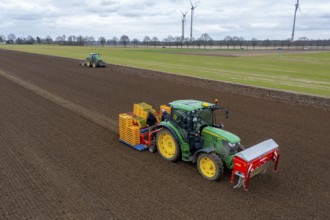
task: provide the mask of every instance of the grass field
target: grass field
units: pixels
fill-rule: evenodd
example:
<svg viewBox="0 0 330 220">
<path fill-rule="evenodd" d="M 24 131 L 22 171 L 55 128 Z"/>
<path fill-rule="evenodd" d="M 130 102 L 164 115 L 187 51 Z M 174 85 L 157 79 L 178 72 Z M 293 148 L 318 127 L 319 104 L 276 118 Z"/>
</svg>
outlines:
<svg viewBox="0 0 330 220">
<path fill-rule="evenodd" d="M 189 49 L 150 49 L 145 48 L 141 49 L 126 48 L 90 47 L 54 46 L 42 45 L 0 45 L 0 48 L 43 54 L 80 59 L 87 57 L 90 52 L 94 52 L 102 54 L 104 60 L 109 63 L 124 65 L 167 72 L 229 82 L 289 91 L 316 95 L 330 97 L 330 52 L 291 54 L 281 54 L 263 55 L 232 57 L 183 54 L 180 52 L 193 53 L 197 50 Z M 243 53 L 250 53 L 246 49 Z M 225 53 L 230 53 L 230 51 L 222 51 Z"/>
</svg>

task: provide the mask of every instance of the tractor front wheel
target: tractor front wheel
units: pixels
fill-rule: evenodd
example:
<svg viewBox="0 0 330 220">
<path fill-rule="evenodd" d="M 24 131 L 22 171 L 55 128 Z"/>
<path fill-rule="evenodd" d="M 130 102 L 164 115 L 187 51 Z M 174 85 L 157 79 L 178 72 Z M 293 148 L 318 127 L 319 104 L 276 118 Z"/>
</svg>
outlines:
<svg viewBox="0 0 330 220">
<path fill-rule="evenodd" d="M 93 68 L 96 68 L 97 66 L 96 62 L 93 62 L 92 65 Z"/>
<path fill-rule="evenodd" d="M 156 138 L 157 148 L 160 155 L 165 159 L 169 161 L 177 161 L 179 158 L 181 154 L 181 150 L 179 145 L 176 139 L 172 133 L 167 129 L 163 129 L 158 133 Z"/>
<path fill-rule="evenodd" d="M 86 59 L 86 66 L 89 67 L 91 66 L 90 60 L 88 59 Z"/>
<path fill-rule="evenodd" d="M 197 162 L 197 167 L 200 174 L 205 178 L 211 181 L 216 181 L 220 179 L 222 177 L 224 170 L 223 162 L 217 154 L 213 153 L 207 154 L 209 153 L 203 153 L 199 155 Z"/>
</svg>

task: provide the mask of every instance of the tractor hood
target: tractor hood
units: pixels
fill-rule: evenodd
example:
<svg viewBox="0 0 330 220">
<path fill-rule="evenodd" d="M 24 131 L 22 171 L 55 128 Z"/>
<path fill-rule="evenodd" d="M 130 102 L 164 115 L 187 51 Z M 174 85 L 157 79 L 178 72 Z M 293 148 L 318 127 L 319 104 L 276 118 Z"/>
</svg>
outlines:
<svg viewBox="0 0 330 220">
<path fill-rule="evenodd" d="M 212 136 L 233 144 L 240 142 L 240 138 L 234 134 L 231 133 L 227 131 L 217 128 L 209 126 L 207 126 L 202 130 L 202 134 L 204 137 L 208 135 L 210 135 Z"/>
</svg>

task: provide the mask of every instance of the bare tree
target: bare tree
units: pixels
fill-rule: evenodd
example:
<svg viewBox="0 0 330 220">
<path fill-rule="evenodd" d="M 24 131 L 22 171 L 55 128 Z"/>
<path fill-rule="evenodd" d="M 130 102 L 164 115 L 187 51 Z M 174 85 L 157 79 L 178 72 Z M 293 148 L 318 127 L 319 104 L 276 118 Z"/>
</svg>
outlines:
<svg viewBox="0 0 330 220">
<path fill-rule="evenodd" d="M 111 42 L 114 46 L 115 44 L 115 48 L 117 46 L 118 38 L 117 37 L 113 37 L 111 40 Z"/>
<path fill-rule="evenodd" d="M 268 39 L 267 38 L 264 42 L 264 45 L 266 46 L 266 50 L 270 44 L 270 40 Z"/>
<path fill-rule="evenodd" d="M 7 38 L 7 42 L 10 43 L 14 43 L 16 39 L 16 36 L 12 33 L 8 35 Z"/>
<path fill-rule="evenodd" d="M 244 49 L 243 48 L 242 46 L 245 40 L 242 36 L 238 38 L 239 46 L 240 44 L 240 49 Z"/>
<path fill-rule="evenodd" d="M 182 48 L 182 42 L 181 44 L 182 40 L 182 36 L 176 36 L 175 39 L 175 44 L 178 49 L 178 47 L 179 46 L 180 44 Z"/>
<path fill-rule="evenodd" d="M 26 43 L 29 44 L 34 44 L 36 40 L 33 38 L 35 37 L 33 37 L 30 35 L 29 35 L 26 40 Z"/>
<path fill-rule="evenodd" d="M 80 34 L 77 38 L 77 41 L 78 45 L 83 46 L 85 43 L 85 38 L 81 35 Z"/>
<path fill-rule="evenodd" d="M 39 45 L 42 41 L 42 40 L 38 35 L 36 38 L 36 41 Z"/>
<path fill-rule="evenodd" d="M 151 40 L 149 36 L 145 36 L 143 40 L 143 42 L 146 46 L 147 44 L 147 49 Z"/>
<path fill-rule="evenodd" d="M 120 40 L 123 44 L 125 48 L 126 46 L 129 42 L 130 40 L 128 36 L 127 35 L 122 35 L 120 38 Z"/>
<path fill-rule="evenodd" d="M 258 42 L 257 38 L 252 38 L 251 40 L 252 42 L 252 46 L 254 50 L 256 45 L 257 45 L 257 40 Z"/>
<path fill-rule="evenodd" d="M 62 44 L 63 41 L 63 37 L 61 36 L 57 36 L 55 39 L 55 40 L 59 45 Z"/>
<path fill-rule="evenodd" d="M 236 45 L 239 41 L 239 37 L 237 36 L 233 36 L 232 39 L 232 43 L 234 47 L 234 49 L 236 49 Z"/>
<path fill-rule="evenodd" d="M 4 41 L 6 40 L 4 35 L 0 35 L 0 42 L 2 43 L 6 42 Z"/>
<path fill-rule="evenodd" d="M 53 40 L 52 40 L 51 36 L 47 35 L 45 38 L 45 41 L 49 46 Z"/>
<path fill-rule="evenodd" d="M 105 37 L 100 37 L 99 40 L 100 43 L 103 47 L 105 45 L 106 41 Z"/>
<path fill-rule="evenodd" d="M 88 36 L 87 38 L 87 42 L 88 42 L 91 47 L 92 45 L 95 40 L 93 36 Z"/>
<path fill-rule="evenodd" d="M 157 45 L 157 44 L 159 41 L 159 39 L 158 38 L 154 36 L 152 39 L 152 41 L 154 45 L 155 49 Z"/>
<path fill-rule="evenodd" d="M 230 36 L 226 36 L 224 39 L 225 43 L 226 41 L 227 49 L 229 49 L 229 45 L 230 45 L 232 41 L 232 37 Z"/>
<path fill-rule="evenodd" d="M 204 49 L 206 49 L 207 42 L 208 43 L 212 41 L 212 39 L 209 35 L 208 33 L 203 33 L 200 38 L 201 43 L 204 45 Z"/>
<path fill-rule="evenodd" d="M 173 43 L 174 41 L 175 43 L 175 38 L 171 35 L 170 35 L 164 39 L 163 40 L 165 43 L 166 46 L 166 42 L 170 48 Z"/>
<path fill-rule="evenodd" d="M 139 42 L 139 40 L 135 38 L 135 39 L 132 40 L 132 42 L 134 46 L 134 47 L 138 47 L 137 46 Z"/>
<path fill-rule="evenodd" d="M 20 37 L 19 36 L 16 40 L 16 44 L 24 44 L 24 40 Z"/>
<path fill-rule="evenodd" d="M 70 35 L 68 38 L 68 44 L 72 45 L 75 41 L 75 36 L 74 35 Z"/>
</svg>

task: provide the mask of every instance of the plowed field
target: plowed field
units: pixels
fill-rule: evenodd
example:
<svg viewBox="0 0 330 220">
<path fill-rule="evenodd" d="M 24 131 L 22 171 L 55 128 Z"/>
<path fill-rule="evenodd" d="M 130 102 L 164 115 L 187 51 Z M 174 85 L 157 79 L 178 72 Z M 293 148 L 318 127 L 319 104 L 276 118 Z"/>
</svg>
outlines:
<svg viewBox="0 0 330 220">
<path fill-rule="evenodd" d="M 247 87 L 241 92 L 242 87 L 228 86 L 196 79 L 111 65 L 104 69 L 81 68 L 77 60 L 0 50 L 0 219 L 134 219 L 266 219 L 270 218 L 295 219 L 329 219 L 330 195 L 329 154 L 330 115 L 324 106 L 328 106 L 329 100 L 315 99 L 323 108 L 311 108 L 314 99 L 303 96 L 280 93 L 274 96 L 266 92 L 249 92 Z M 226 129 L 240 136 L 244 145 L 249 146 L 267 138 L 273 138 L 280 145 L 281 159 L 278 173 L 268 172 L 253 178 L 248 193 L 241 189 L 232 189 L 228 172 L 220 182 L 208 182 L 199 175 L 194 165 L 182 162 L 172 163 L 163 160 L 159 155 L 146 152 L 141 153 L 119 142 L 114 125 L 120 112 L 132 111 L 133 103 L 144 101 L 151 104 L 157 109 L 159 105 L 178 99 L 198 99 L 212 102 L 213 98 L 219 98 L 222 104 L 230 107 L 230 118 L 225 121 Z"/>
</svg>

